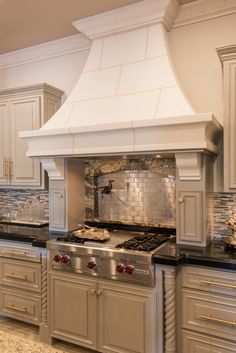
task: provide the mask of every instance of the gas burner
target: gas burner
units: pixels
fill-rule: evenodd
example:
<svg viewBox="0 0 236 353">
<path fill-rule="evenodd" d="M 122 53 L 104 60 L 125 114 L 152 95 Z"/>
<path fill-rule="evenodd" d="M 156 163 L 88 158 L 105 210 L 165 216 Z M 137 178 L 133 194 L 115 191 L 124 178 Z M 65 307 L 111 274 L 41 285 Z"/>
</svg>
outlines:
<svg viewBox="0 0 236 353">
<path fill-rule="evenodd" d="M 139 235 L 132 238 L 124 242 L 117 245 L 116 244 L 116 248 L 120 248 L 132 250 L 144 251 L 149 252 L 153 250 L 162 244 L 167 240 L 169 239 L 169 235 L 159 234 L 145 234 L 143 235 Z"/>
</svg>

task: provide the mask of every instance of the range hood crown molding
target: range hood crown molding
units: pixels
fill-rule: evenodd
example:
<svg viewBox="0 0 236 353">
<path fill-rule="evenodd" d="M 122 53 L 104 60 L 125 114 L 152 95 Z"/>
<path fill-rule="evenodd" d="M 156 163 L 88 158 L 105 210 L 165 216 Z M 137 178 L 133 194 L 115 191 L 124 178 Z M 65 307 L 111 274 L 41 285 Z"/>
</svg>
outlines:
<svg viewBox="0 0 236 353">
<path fill-rule="evenodd" d="M 171 27 L 179 11 L 179 3 L 175 0 L 162 0 L 158 1 L 154 0 L 145 0 L 119 8 L 72 22 L 76 29 L 85 35 L 90 39 L 93 39 L 110 35 L 117 33 L 134 29 L 148 25 L 159 23 L 163 24 L 168 31 Z"/>
<path fill-rule="evenodd" d="M 110 124 L 59 129 L 50 132 L 46 130 L 38 131 L 40 130 L 21 132 L 21 137 L 26 139 L 29 146 L 29 150 L 27 156 L 34 157 L 49 156 L 77 156 L 79 157 L 119 155 L 124 154 L 130 155 L 134 154 L 182 151 L 206 151 L 215 154 L 219 153 L 217 144 L 222 134 L 222 126 L 211 113 L 205 113 L 175 118 L 153 119 L 135 122 Z"/>
</svg>

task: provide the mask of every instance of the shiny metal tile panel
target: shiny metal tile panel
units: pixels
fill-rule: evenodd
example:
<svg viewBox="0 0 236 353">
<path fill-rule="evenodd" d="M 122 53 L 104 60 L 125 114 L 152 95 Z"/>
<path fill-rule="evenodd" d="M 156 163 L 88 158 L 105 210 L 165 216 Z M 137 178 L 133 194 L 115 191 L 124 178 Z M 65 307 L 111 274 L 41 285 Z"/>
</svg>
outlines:
<svg viewBox="0 0 236 353">
<path fill-rule="evenodd" d="M 118 221 L 132 223 L 175 225 L 175 177 L 146 170 L 126 170 L 122 171 L 104 174 L 97 177 L 98 195 L 97 200 L 98 214 L 98 218 L 113 221 Z M 108 185 L 110 180 L 115 180 L 112 184 L 112 191 L 108 194 L 102 194 L 101 187 Z"/>
</svg>

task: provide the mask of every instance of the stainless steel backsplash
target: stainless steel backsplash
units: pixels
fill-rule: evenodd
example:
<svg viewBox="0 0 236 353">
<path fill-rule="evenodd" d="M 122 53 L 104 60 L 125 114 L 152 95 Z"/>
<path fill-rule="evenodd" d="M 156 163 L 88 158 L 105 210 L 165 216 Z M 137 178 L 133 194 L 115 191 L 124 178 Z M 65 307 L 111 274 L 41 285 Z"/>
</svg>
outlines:
<svg viewBox="0 0 236 353">
<path fill-rule="evenodd" d="M 136 223 L 169 226 L 175 226 L 175 177 L 146 170 L 125 170 L 101 175 L 96 178 L 96 183 L 98 187 L 97 208 L 98 218 L 110 221 L 115 221 L 127 223 Z M 107 187 L 112 180 L 112 189 L 108 194 L 103 193 L 104 187 Z"/>
</svg>

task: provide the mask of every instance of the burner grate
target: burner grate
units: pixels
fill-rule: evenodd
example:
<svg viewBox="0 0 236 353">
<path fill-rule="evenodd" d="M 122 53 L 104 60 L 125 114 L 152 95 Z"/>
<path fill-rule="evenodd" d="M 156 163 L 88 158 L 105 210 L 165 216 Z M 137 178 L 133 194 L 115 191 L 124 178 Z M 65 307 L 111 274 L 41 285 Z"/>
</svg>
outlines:
<svg viewBox="0 0 236 353">
<path fill-rule="evenodd" d="M 155 234 L 151 234 L 145 235 L 147 234 L 143 235 L 139 235 L 132 238 L 131 239 L 117 245 L 116 244 L 116 248 L 120 248 L 132 250 L 144 251 L 149 252 L 155 249 L 165 242 L 165 241 L 169 239 L 169 235 Z"/>
</svg>

